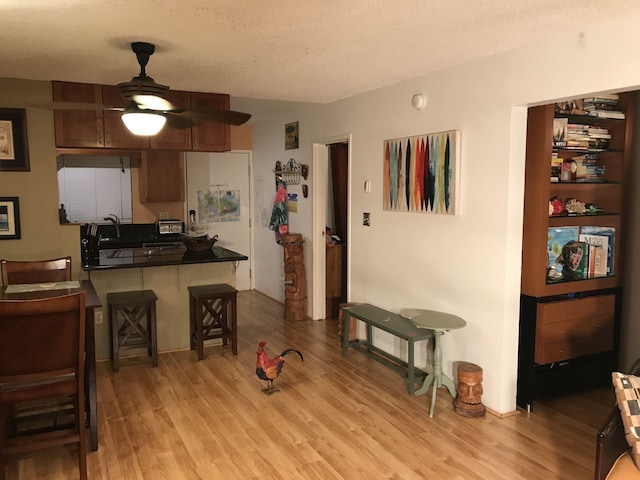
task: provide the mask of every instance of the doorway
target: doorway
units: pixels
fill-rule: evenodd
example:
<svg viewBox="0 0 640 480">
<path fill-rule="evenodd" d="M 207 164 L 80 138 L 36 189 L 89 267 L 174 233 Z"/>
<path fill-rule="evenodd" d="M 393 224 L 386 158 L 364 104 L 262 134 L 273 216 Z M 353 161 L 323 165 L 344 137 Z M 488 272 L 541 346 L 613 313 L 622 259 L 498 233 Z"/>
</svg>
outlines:
<svg viewBox="0 0 640 480">
<path fill-rule="evenodd" d="M 313 218 L 312 241 L 312 319 L 323 319 L 338 315 L 340 302 L 348 301 L 349 293 L 349 247 L 350 229 L 349 225 L 351 197 L 349 186 L 351 182 L 351 135 L 342 135 L 313 143 Z"/>
<path fill-rule="evenodd" d="M 326 290 L 325 295 L 326 303 L 325 318 L 338 318 L 340 304 L 346 302 L 346 263 L 348 259 L 348 238 L 347 234 L 348 218 L 347 208 L 348 190 L 348 145 L 345 141 L 327 145 L 329 157 L 328 162 L 328 179 L 325 240 L 326 246 Z"/>
</svg>

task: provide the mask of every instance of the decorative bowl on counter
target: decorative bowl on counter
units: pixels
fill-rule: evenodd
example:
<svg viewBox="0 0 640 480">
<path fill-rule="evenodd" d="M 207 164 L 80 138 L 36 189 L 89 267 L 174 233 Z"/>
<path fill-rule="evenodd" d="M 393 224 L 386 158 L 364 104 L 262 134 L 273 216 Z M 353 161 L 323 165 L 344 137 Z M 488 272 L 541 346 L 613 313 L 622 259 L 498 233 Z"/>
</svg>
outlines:
<svg viewBox="0 0 640 480">
<path fill-rule="evenodd" d="M 188 252 L 207 252 L 211 251 L 211 250 L 218 239 L 218 235 L 214 235 L 212 238 L 207 235 L 195 236 L 184 235 L 180 237 L 184 244 Z"/>
</svg>

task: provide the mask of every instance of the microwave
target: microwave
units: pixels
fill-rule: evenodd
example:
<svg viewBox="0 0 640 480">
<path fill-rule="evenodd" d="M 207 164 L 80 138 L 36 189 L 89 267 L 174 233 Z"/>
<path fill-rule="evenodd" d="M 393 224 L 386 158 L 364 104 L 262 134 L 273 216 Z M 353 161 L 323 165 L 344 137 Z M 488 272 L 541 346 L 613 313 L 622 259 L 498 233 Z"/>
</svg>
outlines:
<svg viewBox="0 0 640 480">
<path fill-rule="evenodd" d="M 157 220 L 157 234 L 162 236 L 167 235 L 179 235 L 183 234 L 184 230 L 184 225 L 182 221 L 178 220 L 165 219 L 163 220 Z"/>
</svg>

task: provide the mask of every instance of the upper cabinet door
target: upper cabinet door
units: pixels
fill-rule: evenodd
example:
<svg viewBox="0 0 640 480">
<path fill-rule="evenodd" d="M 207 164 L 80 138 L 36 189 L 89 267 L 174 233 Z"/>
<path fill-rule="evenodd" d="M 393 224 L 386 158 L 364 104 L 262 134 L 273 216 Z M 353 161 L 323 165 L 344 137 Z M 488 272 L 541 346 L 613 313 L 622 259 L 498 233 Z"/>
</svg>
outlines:
<svg viewBox="0 0 640 480">
<path fill-rule="evenodd" d="M 159 134 L 150 137 L 150 149 L 175 150 L 186 151 L 191 150 L 191 128 L 171 128 L 168 121 Z M 189 108 L 189 92 L 181 91 L 172 91 L 170 90 L 167 95 L 167 100 L 176 108 Z"/>
<path fill-rule="evenodd" d="M 99 109 L 94 110 L 54 110 L 54 119 L 56 147 L 78 147 L 83 148 L 104 147 L 103 112 Z M 98 105 L 102 103 L 100 85 L 53 81 L 52 85 L 53 91 L 53 100 L 57 102 L 73 102 Z"/>
<path fill-rule="evenodd" d="M 207 120 L 198 119 L 192 128 L 192 151 L 200 151 L 217 152 L 230 150 L 230 126 L 227 124 L 223 124 Z M 191 108 L 196 110 L 221 109 L 229 110 L 230 101 L 229 95 L 221 94 L 198 93 L 192 92 L 190 96 L 190 102 Z"/>
<path fill-rule="evenodd" d="M 148 148 L 149 143 L 149 137 L 133 135 L 126 127 L 121 118 L 123 112 L 119 111 L 106 110 L 103 112 L 104 126 L 104 147 L 109 148 L 138 149 Z M 120 93 L 118 87 L 114 86 L 102 86 L 102 100 L 105 105 L 116 107 L 125 107 L 126 102 Z"/>
</svg>

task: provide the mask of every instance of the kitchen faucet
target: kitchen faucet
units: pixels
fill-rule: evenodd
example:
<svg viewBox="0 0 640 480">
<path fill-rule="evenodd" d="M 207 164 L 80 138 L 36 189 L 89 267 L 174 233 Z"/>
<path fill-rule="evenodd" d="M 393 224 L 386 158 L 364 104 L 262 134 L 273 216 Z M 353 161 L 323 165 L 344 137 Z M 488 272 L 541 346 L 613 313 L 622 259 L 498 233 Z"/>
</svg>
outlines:
<svg viewBox="0 0 640 480">
<path fill-rule="evenodd" d="M 113 223 L 115 227 L 116 233 L 116 237 L 120 239 L 120 219 L 114 214 L 109 214 L 108 216 L 103 218 L 104 221 L 109 221 Z"/>
</svg>

